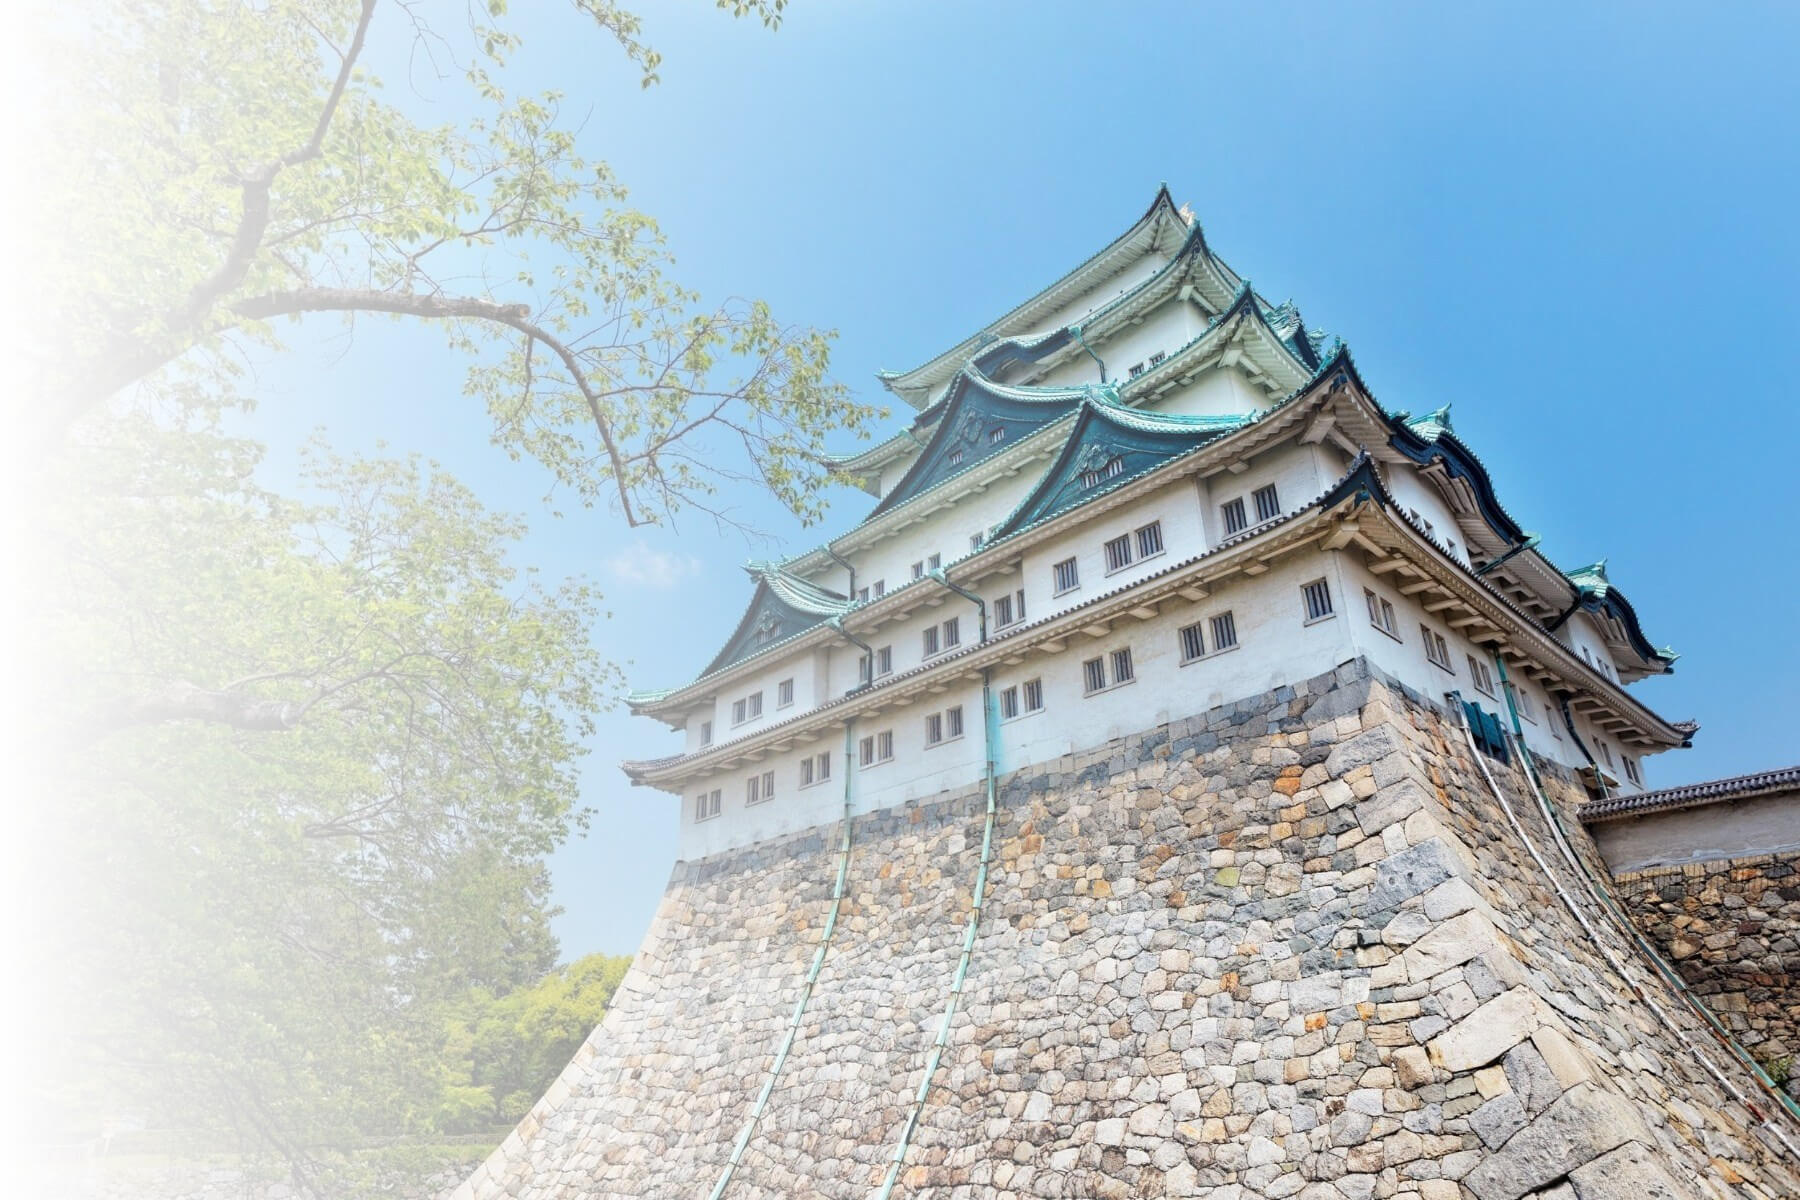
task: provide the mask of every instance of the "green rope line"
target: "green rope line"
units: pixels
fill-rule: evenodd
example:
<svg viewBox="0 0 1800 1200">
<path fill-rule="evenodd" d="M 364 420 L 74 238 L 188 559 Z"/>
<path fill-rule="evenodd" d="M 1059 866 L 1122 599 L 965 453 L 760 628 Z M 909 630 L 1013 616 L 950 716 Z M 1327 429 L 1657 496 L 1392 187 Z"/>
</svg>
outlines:
<svg viewBox="0 0 1800 1200">
<path fill-rule="evenodd" d="M 777 1081 L 796 1038 L 832 941 L 845 892 L 853 844 L 851 803 L 853 720 L 845 722 L 844 777 L 844 800 L 841 843 L 835 884 L 830 908 L 813 958 L 780 1046 L 763 1086 L 733 1146 L 727 1162 L 710 1194 L 710 1200 L 719 1200 L 725 1193 L 748 1145 L 763 1117 Z"/>
<path fill-rule="evenodd" d="M 982 672 L 982 705 L 986 756 L 985 773 L 986 813 L 979 863 L 973 888 L 971 909 L 956 969 L 954 973 L 940 1026 L 927 1059 L 924 1075 L 913 1098 L 883 1184 L 877 1194 L 877 1200 L 889 1200 L 896 1185 L 935 1076 L 948 1042 L 953 1021 L 959 1009 L 984 906 L 997 811 L 996 792 L 995 729 L 991 702 L 990 671 Z"/>
</svg>

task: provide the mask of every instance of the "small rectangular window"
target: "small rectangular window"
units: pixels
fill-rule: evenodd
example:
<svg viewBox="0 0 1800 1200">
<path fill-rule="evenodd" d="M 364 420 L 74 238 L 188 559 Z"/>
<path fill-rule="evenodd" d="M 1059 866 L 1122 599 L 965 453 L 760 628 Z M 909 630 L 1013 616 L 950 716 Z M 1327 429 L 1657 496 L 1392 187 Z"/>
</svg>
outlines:
<svg viewBox="0 0 1800 1200">
<path fill-rule="evenodd" d="M 937 553 L 933 553 L 928 557 L 926 565 L 928 570 L 937 570 L 941 565 L 941 554 Z"/>
<path fill-rule="evenodd" d="M 997 627 L 1003 627 L 1014 623 L 1012 599 L 1011 595 L 1004 595 L 997 598 L 994 603 L 995 622 Z"/>
<path fill-rule="evenodd" d="M 815 763 L 811 757 L 800 759 L 799 768 L 799 786 L 803 788 L 812 784 L 814 780 Z"/>
<path fill-rule="evenodd" d="M 1130 648 L 1123 648 L 1112 652 L 1111 657 L 1113 676 L 1113 681 L 1115 685 L 1131 681 L 1135 678 L 1131 652 Z"/>
<path fill-rule="evenodd" d="M 1163 552 L 1164 546 L 1160 521 L 1156 521 L 1140 528 L 1136 532 L 1138 558 L 1146 558 Z"/>
<path fill-rule="evenodd" d="M 832 755 L 827 751 L 816 756 L 816 778 L 821 781 L 828 780 L 831 776 Z"/>
<path fill-rule="evenodd" d="M 866 684 L 871 682 L 873 674 L 873 664 L 870 656 L 865 654 L 858 661 L 858 671 L 859 683 Z"/>
<path fill-rule="evenodd" d="M 1026 617 L 1025 591 L 1021 588 L 1016 591 L 1014 599 L 1014 608 L 1015 620 L 1023 621 Z"/>
<path fill-rule="evenodd" d="M 965 457 L 965 451 L 958 449 L 950 452 L 947 458 L 948 465 L 953 466 L 961 465 Z"/>
<path fill-rule="evenodd" d="M 877 735 L 877 756 L 879 761 L 887 761 L 893 758 L 893 731 L 883 731 Z"/>
<path fill-rule="evenodd" d="M 1059 595 L 1075 589 L 1080 585 L 1076 558 L 1071 557 L 1055 564 L 1053 568 L 1054 582 L 1054 592 Z"/>
<path fill-rule="evenodd" d="M 883 646 L 876 651 L 876 673 L 883 676 L 893 673 L 892 646 Z"/>
<path fill-rule="evenodd" d="M 1243 498 L 1239 497 L 1227 502 L 1221 506 L 1226 536 L 1235 535 L 1248 527 Z"/>
<path fill-rule="evenodd" d="M 1605 741 L 1600 741 L 1599 743 L 1603 758 L 1607 766 L 1610 767 L 1615 766 L 1612 752 L 1610 747 Z"/>
<path fill-rule="evenodd" d="M 963 708 L 959 705 L 946 710 L 945 716 L 946 732 L 946 737 L 952 738 L 962 736 L 964 732 L 963 715 Z"/>
<path fill-rule="evenodd" d="M 1305 584 L 1302 588 L 1305 619 L 1307 623 L 1320 621 L 1335 615 L 1328 581 L 1322 578 Z"/>
<path fill-rule="evenodd" d="M 922 633 L 923 654 L 928 657 L 937 654 L 939 650 L 939 630 L 936 625 L 926 626 Z"/>
<path fill-rule="evenodd" d="M 1391 603 L 1371 590 L 1365 589 L 1365 597 L 1371 625 L 1399 641 L 1396 613 Z"/>
<path fill-rule="evenodd" d="M 1179 634 L 1183 662 L 1190 662 L 1204 656 L 1205 648 L 1202 624 L 1197 622 L 1180 628 Z"/>
<path fill-rule="evenodd" d="M 1044 704 L 1041 680 L 1034 679 L 1022 684 L 1023 707 L 1027 713 L 1040 711 L 1044 708 Z"/>
<path fill-rule="evenodd" d="M 1629 780 L 1635 785 L 1642 786 L 1642 779 L 1638 760 L 1630 756 L 1621 755 L 1624 769 Z"/>
<path fill-rule="evenodd" d="M 960 617 L 952 617 L 943 622 L 943 635 L 942 639 L 945 650 L 957 646 L 960 642 Z"/>
<path fill-rule="evenodd" d="M 794 701 L 794 679 L 779 681 L 777 689 L 777 707 L 784 707 L 792 705 Z"/>
<path fill-rule="evenodd" d="M 1010 686 L 1001 690 L 999 697 L 1000 715 L 1002 720 L 1009 720 L 1019 715 L 1019 689 L 1015 686 Z"/>
<path fill-rule="evenodd" d="M 1211 628 L 1213 649 L 1214 653 L 1235 647 L 1238 643 L 1233 612 L 1228 611 L 1211 618 Z"/>
<path fill-rule="evenodd" d="M 1442 636 L 1427 626 L 1420 625 L 1421 634 L 1428 660 L 1435 665 L 1453 673 L 1453 669 L 1447 644 Z"/>
<path fill-rule="evenodd" d="M 981 531 L 970 535 L 970 540 L 969 547 L 971 552 L 979 550 L 984 540 Z"/>
<path fill-rule="evenodd" d="M 753 805 L 761 802 L 761 776 L 752 775 L 746 781 L 746 805 Z"/>
<path fill-rule="evenodd" d="M 1472 682 L 1477 689 L 1491 698 L 1495 695 L 1492 675 L 1487 664 L 1471 656 L 1466 657 L 1469 668 Z"/>
<path fill-rule="evenodd" d="M 860 603 L 866 603 L 871 599 L 869 587 L 864 587 L 857 590 L 857 598 Z"/>
<path fill-rule="evenodd" d="M 916 561 L 911 564 L 911 577 L 915 580 L 922 578 L 925 571 L 925 567 L 923 561 Z"/>
<path fill-rule="evenodd" d="M 873 736 L 864 736 L 859 743 L 859 764 L 866 767 L 872 764 L 875 760 L 875 740 Z"/>
<path fill-rule="evenodd" d="M 1256 490 L 1253 494 L 1253 498 L 1259 523 L 1269 521 L 1280 515 L 1281 511 L 1276 485 L 1270 484 Z"/>
<path fill-rule="evenodd" d="M 1087 693 L 1091 694 L 1104 689 L 1106 685 L 1105 663 L 1103 658 L 1097 658 L 1083 662 L 1084 682 L 1084 688 Z"/>
<path fill-rule="evenodd" d="M 700 731 L 700 744 L 703 746 L 708 746 L 712 744 L 713 738 L 713 722 L 709 720 L 701 722 Z"/>
<path fill-rule="evenodd" d="M 720 814 L 722 807 L 722 790 L 714 789 L 709 792 L 701 792 L 696 796 L 695 815 L 696 822 L 716 817 Z"/>
<path fill-rule="evenodd" d="M 775 789 L 775 772 L 771 770 L 762 773 L 762 798 L 766 801 L 773 798 Z"/>
<path fill-rule="evenodd" d="M 879 598 L 885 595 L 885 581 L 878 579 L 873 586 L 873 597 Z"/>
<path fill-rule="evenodd" d="M 943 714 L 933 713 L 926 716 L 926 724 L 925 741 L 927 746 L 935 745 L 944 740 L 943 725 Z"/>
<path fill-rule="evenodd" d="M 763 693 L 759 691 L 748 696 L 748 706 L 749 718 L 754 719 L 760 717 L 763 711 Z"/>
<path fill-rule="evenodd" d="M 732 707 L 732 721 L 734 725 L 744 723 L 747 719 L 747 701 L 741 698 L 734 701 Z"/>
<path fill-rule="evenodd" d="M 1150 367 L 1153 368 L 1159 365 L 1165 360 L 1167 356 L 1166 352 L 1159 351 L 1150 355 L 1148 362 Z"/>
<path fill-rule="evenodd" d="M 1005 435 L 1005 431 L 1003 427 L 994 427 L 989 430 L 988 437 L 990 444 L 996 444 L 1004 440 Z"/>
<path fill-rule="evenodd" d="M 1123 535 L 1106 542 L 1103 548 L 1108 572 L 1117 571 L 1130 564 L 1133 559 L 1131 539 L 1129 535 Z"/>
<path fill-rule="evenodd" d="M 1145 363 L 1140 361 L 1131 365 L 1128 370 L 1130 378 L 1135 378 L 1146 370 Z"/>
</svg>

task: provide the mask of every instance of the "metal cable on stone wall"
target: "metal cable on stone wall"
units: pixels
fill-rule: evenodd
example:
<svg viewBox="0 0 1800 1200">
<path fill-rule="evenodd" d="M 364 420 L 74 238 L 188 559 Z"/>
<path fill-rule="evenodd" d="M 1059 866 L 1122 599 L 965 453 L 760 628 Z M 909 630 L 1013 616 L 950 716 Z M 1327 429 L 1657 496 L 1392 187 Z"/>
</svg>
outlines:
<svg viewBox="0 0 1800 1200">
<path fill-rule="evenodd" d="M 750 1140 L 764 1115 L 775 1085 L 795 1040 L 833 938 L 845 892 L 853 845 L 852 798 L 852 753 L 854 719 L 845 722 L 844 775 L 844 800 L 841 841 L 836 879 L 831 902 L 816 951 L 780 1046 L 763 1086 L 734 1144 L 727 1162 L 710 1194 L 710 1200 L 720 1200 L 728 1188 Z"/>
</svg>

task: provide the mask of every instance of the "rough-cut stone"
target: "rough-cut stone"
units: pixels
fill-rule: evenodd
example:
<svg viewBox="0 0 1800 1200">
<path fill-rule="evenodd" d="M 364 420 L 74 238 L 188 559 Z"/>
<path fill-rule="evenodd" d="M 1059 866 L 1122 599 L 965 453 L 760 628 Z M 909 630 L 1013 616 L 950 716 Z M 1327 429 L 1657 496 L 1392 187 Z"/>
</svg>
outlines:
<svg viewBox="0 0 1800 1200">
<path fill-rule="evenodd" d="M 1512 1200 L 1565 1175 L 1637 1135 L 1642 1128 L 1636 1113 L 1624 1101 L 1589 1084 L 1568 1091 L 1533 1123 L 1518 1132 L 1465 1177 L 1464 1182 L 1479 1200 Z"/>
<path fill-rule="evenodd" d="M 1579 1200 L 1691 1200 L 1700 1193 L 1675 1181 L 1645 1145 L 1633 1140 L 1571 1172 L 1570 1181 Z"/>
<path fill-rule="evenodd" d="M 1529 989 L 1519 985 L 1489 1001 L 1429 1043 L 1428 1049 L 1433 1063 L 1453 1071 L 1471 1070 L 1491 1062 L 1531 1035 L 1539 1023 L 1539 1003 Z"/>
<path fill-rule="evenodd" d="M 1566 1184 L 1599 1157 L 1633 1140 L 1674 1181 L 1753 1171 L 1764 1196 L 1800 1195 L 1800 1179 L 1677 1037 L 1708 1047 L 1712 1038 L 1597 907 L 1588 917 L 1627 971 L 1623 979 L 1567 909 L 1487 789 L 1454 720 L 1354 662 L 1329 675 L 1192 715 L 1000 779 L 989 880 L 957 1014 L 915 1122 L 913 1109 L 963 945 L 983 834 L 985 796 L 973 788 L 857 816 L 842 909 L 791 1048 L 724 1192 L 727 1200 L 797 1196 L 868 1200 L 909 1128 L 897 1193 L 961 1200 L 1202 1195 L 1218 1200 L 1468 1200 L 1502 1200 Z M 653 927 L 602 1025 L 512 1138 L 459 1190 L 462 1200 L 582 1200 L 709 1195 L 765 1086 L 831 908 L 841 830 L 831 825 L 676 866 Z M 1516 766 L 1489 764 L 1543 854 L 1560 855 Z M 1545 786 L 1567 817 L 1582 796 L 1574 779 L 1545 763 Z M 1719 1056 L 1736 1085 L 1754 1092 L 1747 1073 Z M 1578 853 L 1595 863 L 1593 845 L 1572 825 Z M 1634 997 L 1653 997 L 1668 1024 Z"/>
</svg>

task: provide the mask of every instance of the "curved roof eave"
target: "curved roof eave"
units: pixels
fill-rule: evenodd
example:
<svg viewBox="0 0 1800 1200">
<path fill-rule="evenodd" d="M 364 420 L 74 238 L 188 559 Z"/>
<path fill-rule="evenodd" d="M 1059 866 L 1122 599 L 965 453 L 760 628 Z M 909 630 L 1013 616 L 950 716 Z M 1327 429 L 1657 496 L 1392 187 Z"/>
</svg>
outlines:
<svg viewBox="0 0 1800 1200">
<path fill-rule="evenodd" d="M 1129 228 L 1099 251 L 1007 313 L 983 326 L 979 331 L 917 367 L 901 372 L 878 372 L 877 377 L 883 385 L 916 407 L 920 407 L 916 399 L 908 394 L 930 386 L 981 347 L 983 334 L 990 335 L 1009 324 L 1029 324 L 1034 315 L 1052 311 L 1061 298 L 1053 296 L 1128 247 L 1142 232 L 1171 221 L 1186 229 L 1186 223 L 1172 200 L 1167 185 L 1163 184 L 1144 213 Z"/>
</svg>

